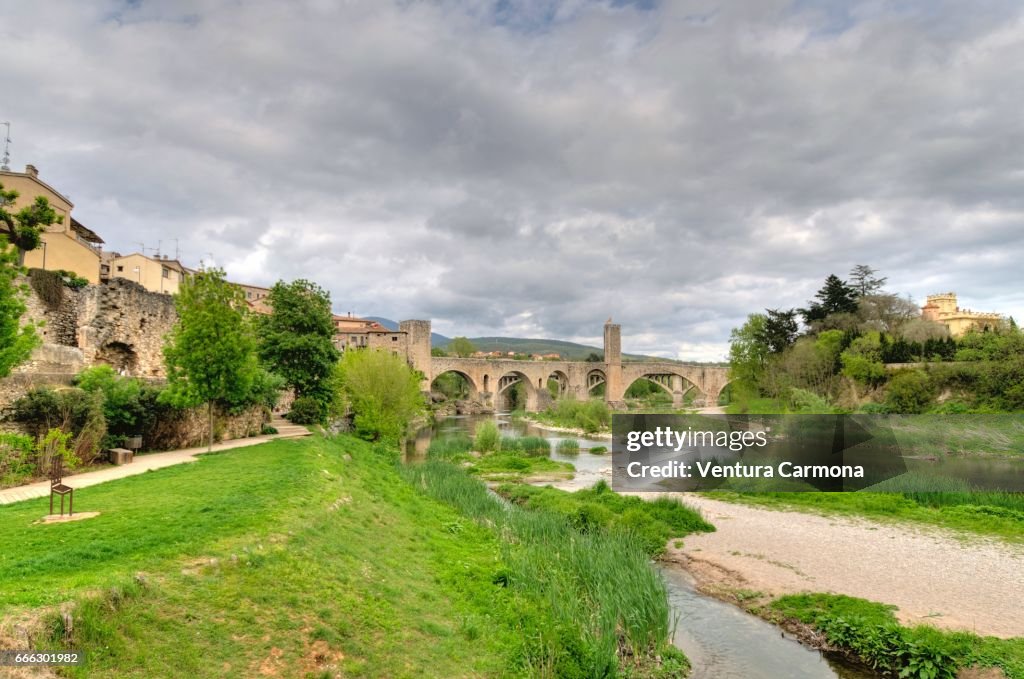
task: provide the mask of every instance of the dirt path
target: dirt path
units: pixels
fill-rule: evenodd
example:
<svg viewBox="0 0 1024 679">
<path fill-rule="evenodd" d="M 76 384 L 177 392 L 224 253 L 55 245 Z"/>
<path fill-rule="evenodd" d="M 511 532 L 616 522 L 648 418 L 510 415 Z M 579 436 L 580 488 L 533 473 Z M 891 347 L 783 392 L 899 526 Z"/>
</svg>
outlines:
<svg viewBox="0 0 1024 679">
<path fill-rule="evenodd" d="M 965 539 L 940 530 L 850 518 L 825 517 L 811 514 L 760 509 L 686 494 L 685 502 L 700 509 L 717 529 L 715 533 L 688 536 L 682 549 L 671 548 L 669 557 L 689 560 L 698 580 L 732 580 L 745 588 L 775 595 L 805 591 L 839 593 L 899 606 L 896 615 L 905 624 L 927 623 L 942 628 L 968 630 L 985 636 L 1024 637 L 1024 546 L 982 539 Z"/>
</svg>

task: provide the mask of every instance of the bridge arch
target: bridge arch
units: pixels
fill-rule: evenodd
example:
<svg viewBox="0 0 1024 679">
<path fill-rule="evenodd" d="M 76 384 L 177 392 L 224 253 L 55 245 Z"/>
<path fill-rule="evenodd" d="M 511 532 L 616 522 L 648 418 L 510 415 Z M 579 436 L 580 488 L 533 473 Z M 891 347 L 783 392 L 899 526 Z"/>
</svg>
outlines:
<svg viewBox="0 0 1024 679">
<path fill-rule="evenodd" d="M 523 370 L 512 369 L 504 371 L 495 383 L 494 395 L 496 408 L 506 405 L 522 406 L 527 411 L 536 411 L 538 404 L 538 389 L 529 375 Z M 517 385 L 522 385 L 525 393 L 525 403 L 508 404 L 509 396 L 509 390 Z"/>
<path fill-rule="evenodd" d="M 630 389 L 639 382 L 643 380 L 657 387 L 671 398 L 673 407 L 678 408 L 683 405 L 685 396 L 694 389 L 701 393 L 699 388 L 688 378 L 674 372 L 665 373 L 656 371 L 641 374 L 631 375 L 628 382 L 624 381 L 624 396 L 629 393 Z"/>
<path fill-rule="evenodd" d="M 433 376 L 430 385 L 431 391 L 439 391 L 444 392 L 448 391 L 447 385 L 442 384 L 446 376 L 458 376 L 465 385 L 467 393 L 456 396 L 464 398 L 476 399 L 481 391 L 480 386 L 474 379 L 472 375 L 465 371 L 453 368 L 449 368 Z"/>
<path fill-rule="evenodd" d="M 568 375 L 565 371 L 559 369 L 555 369 L 548 373 L 546 386 L 549 390 L 553 398 L 562 398 L 570 393 L 570 379 Z M 557 385 L 556 389 L 551 388 L 552 383 Z"/>
</svg>

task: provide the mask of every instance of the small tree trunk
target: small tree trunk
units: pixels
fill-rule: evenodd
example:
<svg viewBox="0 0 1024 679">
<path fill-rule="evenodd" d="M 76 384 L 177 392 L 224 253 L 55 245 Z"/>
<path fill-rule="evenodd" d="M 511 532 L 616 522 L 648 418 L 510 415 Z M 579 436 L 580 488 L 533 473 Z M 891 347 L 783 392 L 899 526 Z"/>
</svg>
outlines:
<svg viewBox="0 0 1024 679">
<path fill-rule="evenodd" d="M 213 438 L 214 434 L 213 427 L 213 408 L 212 401 L 208 401 L 208 421 L 209 423 L 208 452 L 212 452 Z"/>
</svg>

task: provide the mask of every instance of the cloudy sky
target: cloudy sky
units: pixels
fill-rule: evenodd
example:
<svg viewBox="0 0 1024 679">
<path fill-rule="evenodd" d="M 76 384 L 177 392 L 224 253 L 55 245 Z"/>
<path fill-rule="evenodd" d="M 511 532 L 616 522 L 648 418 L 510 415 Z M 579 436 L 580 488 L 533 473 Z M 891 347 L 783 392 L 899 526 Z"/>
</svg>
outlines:
<svg viewBox="0 0 1024 679">
<path fill-rule="evenodd" d="M 307 276 L 330 290 L 336 311 L 396 318 L 431 318 L 444 334 L 500 334 L 598 341 L 607 316 L 623 324 L 625 350 L 707 361 L 725 355 L 729 331 L 753 310 L 801 305 L 827 276 L 867 262 L 889 277 L 889 288 L 922 300 L 926 294 L 955 289 L 966 307 L 1024 315 L 1024 11 L 1019 1 L 871 1 L 545 0 L 149 1 L 0 1 L 0 120 L 12 121 L 12 167 L 37 164 L 43 178 L 73 199 L 76 216 L 121 253 L 162 244 L 163 252 L 225 267 L 231 279 L 258 284 Z"/>
</svg>

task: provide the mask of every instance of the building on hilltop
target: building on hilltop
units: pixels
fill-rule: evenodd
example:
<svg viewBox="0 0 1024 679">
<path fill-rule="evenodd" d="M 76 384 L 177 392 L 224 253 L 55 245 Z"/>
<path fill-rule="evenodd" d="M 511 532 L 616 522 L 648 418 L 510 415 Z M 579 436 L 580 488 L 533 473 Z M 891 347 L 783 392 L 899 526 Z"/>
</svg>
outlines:
<svg viewBox="0 0 1024 679">
<path fill-rule="evenodd" d="M 54 271 L 62 270 L 71 272 L 93 284 L 99 283 L 103 239 L 72 216 L 73 205 L 68 198 L 40 179 L 38 171 L 34 165 L 27 165 L 24 172 L 0 171 L 0 182 L 6 190 L 15 190 L 19 194 L 12 206 L 14 211 L 29 206 L 40 196 L 45 197 L 58 216 L 58 222 L 47 227 L 42 231 L 40 247 L 25 253 L 24 265 L 29 268 L 36 268 Z"/>
<path fill-rule="evenodd" d="M 949 330 L 952 337 L 959 337 L 972 330 L 994 330 L 1000 328 L 1006 321 L 1005 317 L 1001 314 L 993 312 L 978 312 L 968 309 L 961 309 L 958 305 L 956 292 L 948 292 L 939 294 L 929 295 L 925 304 L 922 308 L 922 319 L 944 324 Z"/>
<path fill-rule="evenodd" d="M 378 322 L 354 316 L 350 312 L 346 315 L 334 315 L 335 338 L 334 342 L 337 349 L 343 352 L 347 349 L 354 348 L 362 348 L 372 346 L 379 348 L 383 343 L 381 339 L 372 336 L 390 333 L 398 335 L 399 331 L 390 331 Z"/>
<path fill-rule="evenodd" d="M 105 274 L 111 278 L 123 278 L 141 284 L 147 291 L 175 295 L 184 279 L 191 271 L 178 261 L 167 257 L 151 257 L 138 253 L 122 256 L 117 253 L 111 253 L 114 255 L 105 261 Z"/>
</svg>

